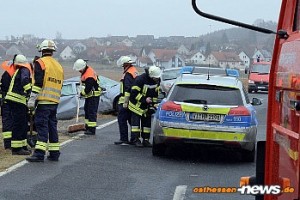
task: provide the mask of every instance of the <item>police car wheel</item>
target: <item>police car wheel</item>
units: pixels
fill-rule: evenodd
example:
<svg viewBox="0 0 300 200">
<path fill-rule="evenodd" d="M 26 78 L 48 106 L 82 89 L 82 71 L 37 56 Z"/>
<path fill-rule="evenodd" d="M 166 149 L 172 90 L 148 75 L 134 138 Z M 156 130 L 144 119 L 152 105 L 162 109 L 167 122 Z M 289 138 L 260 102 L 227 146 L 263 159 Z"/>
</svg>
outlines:
<svg viewBox="0 0 300 200">
<path fill-rule="evenodd" d="M 153 140 L 152 153 L 153 156 L 164 156 L 165 154 L 166 149 L 166 145 L 164 144 L 157 144 L 156 145 L 155 140 Z"/>
</svg>

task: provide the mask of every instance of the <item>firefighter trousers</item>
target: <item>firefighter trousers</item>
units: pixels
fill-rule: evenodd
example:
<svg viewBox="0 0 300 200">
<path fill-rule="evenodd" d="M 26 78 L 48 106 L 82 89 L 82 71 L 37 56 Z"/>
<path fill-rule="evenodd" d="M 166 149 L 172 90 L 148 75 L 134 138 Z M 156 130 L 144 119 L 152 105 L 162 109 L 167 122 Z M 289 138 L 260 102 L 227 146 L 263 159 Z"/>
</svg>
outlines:
<svg viewBox="0 0 300 200">
<path fill-rule="evenodd" d="M 90 133 L 94 134 L 96 133 L 97 121 L 97 113 L 99 104 L 100 96 L 93 96 L 88 98 L 87 99 L 86 97 L 84 106 L 85 118 L 85 124 L 86 130 L 92 132 Z"/>
<path fill-rule="evenodd" d="M 27 114 L 27 106 L 24 104 L 11 101 L 8 101 L 9 107 L 11 108 L 13 123 L 12 130 L 11 147 L 14 152 L 21 150 L 22 148 L 27 149 L 27 131 L 28 127 Z"/>
<path fill-rule="evenodd" d="M 34 155 L 40 158 L 43 158 L 47 149 L 48 148 L 50 156 L 53 158 L 58 158 L 60 154 L 59 147 L 60 147 L 59 142 L 59 140 L 57 128 L 57 124 L 58 122 L 56 117 L 58 104 L 38 104 L 38 105 L 35 111 L 35 127 L 38 135 Z M 48 143 L 49 140 L 49 145 Z"/>
<path fill-rule="evenodd" d="M 131 114 L 131 131 L 134 136 L 135 134 L 135 138 L 137 139 L 141 137 L 144 139 L 148 140 L 150 139 L 151 121 L 151 116 L 141 116 L 133 112 Z"/>
<path fill-rule="evenodd" d="M 2 125 L 2 132 L 4 147 L 5 149 L 10 148 L 11 148 L 12 129 L 13 127 L 13 119 L 11 109 L 9 105 L 6 101 L 4 101 L 2 106 L 1 107 Z"/>
<path fill-rule="evenodd" d="M 128 123 L 131 127 L 131 111 L 128 109 L 123 108 L 123 104 L 118 104 L 118 118 L 117 116 L 118 121 L 120 136 L 120 140 L 123 141 L 128 141 Z M 134 137 L 131 133 L 131 141 L 134 140 Z"/>
</svg>

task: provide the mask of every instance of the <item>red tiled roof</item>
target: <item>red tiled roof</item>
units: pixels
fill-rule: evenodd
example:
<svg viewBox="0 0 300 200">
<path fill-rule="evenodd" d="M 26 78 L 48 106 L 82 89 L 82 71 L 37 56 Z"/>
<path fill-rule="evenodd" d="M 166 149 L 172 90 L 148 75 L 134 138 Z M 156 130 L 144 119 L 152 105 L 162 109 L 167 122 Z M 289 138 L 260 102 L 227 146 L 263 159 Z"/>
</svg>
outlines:
<svg viewBox="0 0 300 200">
<path fill-rule="evenodd" d="M 152 49 L 152 50 L 154 53 L 156 57 L 156 59 L 157 59 L 161 61 L 168 61 L 177 54 L 177 50 L 161 49 Z"/>
</svg>

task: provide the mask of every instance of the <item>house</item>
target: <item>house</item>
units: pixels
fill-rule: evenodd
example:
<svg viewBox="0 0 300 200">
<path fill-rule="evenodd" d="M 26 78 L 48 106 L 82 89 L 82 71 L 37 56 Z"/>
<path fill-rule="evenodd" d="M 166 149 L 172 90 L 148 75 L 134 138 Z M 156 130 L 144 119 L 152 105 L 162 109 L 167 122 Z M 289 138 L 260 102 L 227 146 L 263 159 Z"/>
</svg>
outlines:
<svg viewBox="0 0 300 200">
<path fill-rule="evenodd" d="M 260 49 L 256 49 L 253 56 L 252 57 L 253 62 L 262 61 L 267 61 L 265 62 L 271 61 L 272 57 L 272 54 L 266 50 Z"/>
<path fill-rule="evenodd" d="M 70 46 L 66 46 L 63 50 L 59 55 L 60 58 L 64 61 L 73 61 L 76 57 L 76 56 L 73 51 L 71 47 Z"/>
<path fill-rule="evenodd" d="M 136 62 L 135 66 L 136 65 L 138 67 L 145 68 L 145 67 L 153 65 L 153 64 L 152 60 L 148 57 L 144 57 L 140 56 L 142 57 L 137 57 Z"/>
<path fill-rule="evenodd" d="M 184 45 L 179 45 L 181 46 L 177 49 L 177 53 L 181 55 L 188 55 L 190 52 L 188 48 Z"/>
<path fill-rule="evenodd" d="M 127 38 L 122 41 L 122 42 L 125 46 L 130 47 L 134 46 L 133 45 L 133 42 Z"/>
<path fill-rule="evenodd" d="M 249 68 L 251 63 L 251 59 L 247 54 L 245 51 L 241 51 L 238 55 L 240 59 L 242 62 L 241 68 L 246 69 L 244 68 Z"/>
<path fill-rule="evenodd" d="M 183 59 L 178 55 L 177 50 L 163 49 L 152 49 L 148 56 L 155 65 L 159 67 L 164 69 L 177 67 L 181 67 L 185 65 L 184 59 Z"/>
<path fill-rule="evenodd" d="M 193 51 L 190 56 L 189 56 L 185 59 L 185 63 L 187 64 L 194 65 L 201 65 L 206 64 L 206 58 L 201 52 L 197 51 Z"/>
<path fill-rule="evenodd" d="M 206 59 L 207 64 L 209 64 L 218 67 L 225 68 L 232 68 L 241 69 L 242 63 L 242 61 L 236 53 L 232 52 L 210 52 L 212 53 L 208 55 L 208 59 Z"/>
</svg>

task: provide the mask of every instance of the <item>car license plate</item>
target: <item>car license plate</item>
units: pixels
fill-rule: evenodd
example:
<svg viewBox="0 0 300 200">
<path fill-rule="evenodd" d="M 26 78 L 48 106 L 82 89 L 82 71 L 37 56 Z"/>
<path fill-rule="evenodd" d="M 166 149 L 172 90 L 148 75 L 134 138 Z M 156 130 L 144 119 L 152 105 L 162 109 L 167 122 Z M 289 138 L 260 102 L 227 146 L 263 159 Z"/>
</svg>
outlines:
<svg viewBox="0 0 300 200">
<path fill-rule="evenodd" d="M 216 122 L 220 122 L 222 118 L 222 115 L 217 114 L 203 113 L 190 113 L 189 118 L 192 121 L 203 121 Z"/>
</svg>

